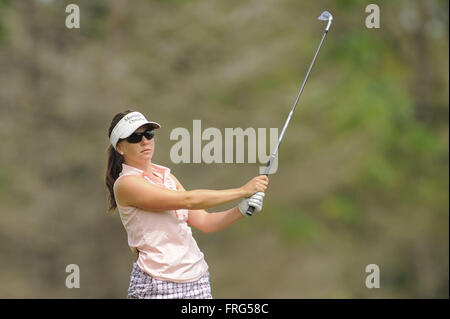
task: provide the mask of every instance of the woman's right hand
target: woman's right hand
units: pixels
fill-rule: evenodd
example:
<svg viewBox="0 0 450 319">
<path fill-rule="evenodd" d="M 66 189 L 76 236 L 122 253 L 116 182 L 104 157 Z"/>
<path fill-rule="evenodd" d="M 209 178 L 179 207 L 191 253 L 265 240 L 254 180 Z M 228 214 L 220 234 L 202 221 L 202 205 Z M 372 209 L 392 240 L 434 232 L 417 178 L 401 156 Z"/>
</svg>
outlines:
<svg viewBox="0 0 450 319">
<path fill-rule="evenodd" d="M 249 197 L 258 192 L 264 192 L 267 188 L 269 181 L 268 177 L 265 175 L 260 175 L 256 177 L 255 177 L 248 182 L 248 183 L 241 187 L 241 189 L 243 189 L 245 193 L 244 197 Z"/>
</svg>

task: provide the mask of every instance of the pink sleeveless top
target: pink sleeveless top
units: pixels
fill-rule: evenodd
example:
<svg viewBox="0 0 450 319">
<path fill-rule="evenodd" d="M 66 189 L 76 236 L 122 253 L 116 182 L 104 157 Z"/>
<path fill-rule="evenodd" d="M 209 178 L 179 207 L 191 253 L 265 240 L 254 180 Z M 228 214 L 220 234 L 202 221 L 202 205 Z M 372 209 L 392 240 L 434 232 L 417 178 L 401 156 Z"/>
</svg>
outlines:
<svg viewBox="0 0 450 319">
<path fill-rule="evenodd" d="M 188 209 L 171 210 L 164 212 L 154 212 L 146 211 L 136 207 L 118 205 L 118 210 L 123 224 L 127 233 L 129 246 L 136 248 L 139 252 L 137 264 L 144 272 L 157 279 L 176 282 L 189 282 L 197 280 L 207 272 L 208 266 L 201 251 L 192 235 L 191 228 L 187 223 L 188 215 Z M 170 169 L 163 166 L 152 164 L 152 175 L 147 175 L 141 170 L 122 163 L 122 171 L 114 184 L 114 188 L 123 176 L 132 175 L 141 176 L 154 185 L 176 191 L 176 184 L 170 175 Z"/>
</svg>

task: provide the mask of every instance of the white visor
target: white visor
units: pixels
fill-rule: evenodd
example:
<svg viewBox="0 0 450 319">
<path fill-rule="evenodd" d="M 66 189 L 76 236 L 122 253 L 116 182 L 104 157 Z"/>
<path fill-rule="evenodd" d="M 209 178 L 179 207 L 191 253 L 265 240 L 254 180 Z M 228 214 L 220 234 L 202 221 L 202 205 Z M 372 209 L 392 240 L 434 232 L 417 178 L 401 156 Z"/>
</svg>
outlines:
<svg viewBox="0 0 450 319">
<path fill-rule="evenodd" d="M 110 141 L 115 150 L 119 139 L 123 139 L 129 136 L 136 130 L 140 127 L 146 124 L 151 124 L 156 130 L 162 126 L 155 122 L 148 121 L 140 112 L 133 112 L 124 116 L 117 124 L 112 131 L 110 137 Z"/>
</svg>

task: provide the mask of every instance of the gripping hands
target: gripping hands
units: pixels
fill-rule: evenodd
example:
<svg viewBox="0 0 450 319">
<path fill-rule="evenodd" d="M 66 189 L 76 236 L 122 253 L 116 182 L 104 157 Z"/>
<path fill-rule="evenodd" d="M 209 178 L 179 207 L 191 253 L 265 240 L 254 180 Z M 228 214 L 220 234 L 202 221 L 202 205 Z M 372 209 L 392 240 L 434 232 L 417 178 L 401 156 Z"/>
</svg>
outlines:
<svg viewBox="0 0 450 319">
<path fill-rule="evenodd" d="M 265 195 L 266 194 L 262 192 L 258 192 L 256 193 L 250 197 L 245 199 L 239 203 L 238 208 L 242 215 L 247 216 L 246 212 L 249 206 L 251 206 L 255 207 L 255 211 L 259 212 L 262 210 L 263 204 L 263 200 Z"/>
</svg>

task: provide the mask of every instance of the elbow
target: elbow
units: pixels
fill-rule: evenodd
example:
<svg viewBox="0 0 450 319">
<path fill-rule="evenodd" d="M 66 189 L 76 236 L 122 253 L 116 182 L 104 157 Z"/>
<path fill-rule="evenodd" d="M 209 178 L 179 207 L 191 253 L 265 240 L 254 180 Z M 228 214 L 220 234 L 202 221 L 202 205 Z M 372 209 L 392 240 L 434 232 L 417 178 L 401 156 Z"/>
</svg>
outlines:
<svg viewBox="0 0 450 319">
<path fill-rule="evenodd" d="M 193 192 L 189 191 L 185 192 L 183 200 L 183 206 L 187 209 L 191 210 L 200 208 L 200 202 Z"/>
<path fill-rule="evenodd" d="M 211 214 L 205 211 L 199 211 L 195 210 L 189 213 L 193 215 L 190 215 L 188 223 L 195 228 L 205 234 L 208 234 L 216 231 L 216 229 L 214 229 L 214 225 L 211 220 Z"/>
<path fill-rule="evenodd" d="M 188 210 L 194 209 L 194 199 L 191 193 L 190 195 L 189 192 L 186 192 L 184 197 L 182 206 L 183 205 L 185 209 L 190 209 Z"/>
<path fill-rule="evenodd" d="M 209 234 L 217 231 L 218 230 L 214 223 L 212 223 L 211 216 L 212 218 L 211 214 L 207 213 L 205 214 L 204 214 L 200 229 L 204 234 Z"/>
<path fill-rule="evenodd" d="M 215 230 L 214 230 L 210 227 L 204 227 L 206 226 L 203 227 L 200 229 L 202 233 L 207 234 L 209 234 L 215 232 Z"/>
</svg>

